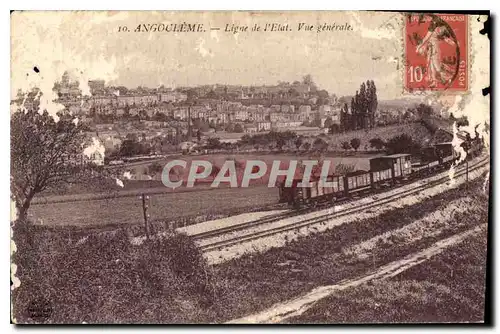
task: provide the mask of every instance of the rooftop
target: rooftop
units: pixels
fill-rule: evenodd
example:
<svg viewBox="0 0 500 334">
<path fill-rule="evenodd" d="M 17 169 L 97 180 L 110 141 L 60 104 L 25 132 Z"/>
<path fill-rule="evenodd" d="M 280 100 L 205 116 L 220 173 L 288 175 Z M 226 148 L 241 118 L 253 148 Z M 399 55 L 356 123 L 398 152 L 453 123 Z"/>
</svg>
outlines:
<svg viewBox="0 0 500 334">
<path fill-rule="evenodd" d="M 383 156 L 382 158 L 397 158 L 411 156 L 411 154 L 399 153 L 401 154 L 395 154 Z"/>
</svg>

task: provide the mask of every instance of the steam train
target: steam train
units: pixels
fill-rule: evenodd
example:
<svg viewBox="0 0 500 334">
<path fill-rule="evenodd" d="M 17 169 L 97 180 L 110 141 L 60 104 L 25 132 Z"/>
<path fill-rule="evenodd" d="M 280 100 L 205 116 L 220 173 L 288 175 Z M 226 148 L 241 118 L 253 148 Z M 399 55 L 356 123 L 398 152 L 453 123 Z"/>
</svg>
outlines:
<svg viewBox="0 0 500 334">
<path fill-rule="evenodd" d="M 325 186 L 319 176 L 311 176 L 310 187 L 298 186 L 302 179 L 297 178 L 293 180 L 291 187 L 286 187 L 283 181 L 279 187 L 279 197 L 281 203 L 286 203 L 297 209 L 304 207 L 313 207 L 319 204 L 333 203 L 338 200 L 356 196 L 362 193 L 389 187 L 402 183 L 412 178 L 422 177 L 438 171 L 447 169 L 457 160 L 458 156 L 453 147 L 451 142 L 445 142 L 436 144 L 424 150 L 418 163 L 412 163 L 412 154 L 393 154 L 370 159 L 370 171 L 361 170 L 340 175 L 328 175 L 326 179 L 327 186 Z M 481 140 L 474 140 L 468 143 L 468 158 L 473 157 L 480 153 L 482 146 Z"/>
</svg>

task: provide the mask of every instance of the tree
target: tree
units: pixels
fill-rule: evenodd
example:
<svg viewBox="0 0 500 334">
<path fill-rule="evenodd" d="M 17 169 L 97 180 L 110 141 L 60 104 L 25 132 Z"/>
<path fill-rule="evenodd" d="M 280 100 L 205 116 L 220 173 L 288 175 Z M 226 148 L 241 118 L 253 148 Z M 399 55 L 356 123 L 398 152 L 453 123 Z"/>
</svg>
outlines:
<svg viewBox="0 0 500 334">
<path fill-rule="evenodd" d="M 349 142 L 347 141 L 343 141 L 341 144 L 342 149 L 344 149 L 346 151 L 350 149 L 351 147 Z"/>
<path fill-rule="evenodd" d="M 340 126 L 337 124 L 332 124 L 329 128 L 329 133 L 332 134 L 339 133 L 340 131 Z"/>
<path fill-rule="evenodd" d="M 341 110 L 340 117 L 340 130 L 345 131 L 351 129 L 350 116 L 348 112 L 349 110 L 348 104 L 346 103 L 344 103 L 344 105 Z M 351 101 L 351 105 L 353 102 L 354 101 Z"/>
<path fill-rule="evenodd" d="M 216 137 L 210 137 L 212 138 L 208 138 L 206 146 L 206 148 L 211 149 L 216 149 L 220 148 L 221 144 L 220 139 Z"/>
<path fill-rule="evenodd" d="M 349 122 L 348 129 L 352 130 L 356 130 L 357 128 L 357 122 L 358 104 L 357 104 L 359 97 L 359 93 L 357 90 L 355 95 L 351 100 L 351 116 L 349 120 Z"/>
<path fill-rule="evenodd" d="M 143 153 L 143 149 L 141 145 L 137 140 L 131 139 L 125 139 L 122 143 L 119 151 L 119 155 L 125 157 L 129 157 L 142 154 Z"/>
<path fill-rule="evenodd" d="M 185 92 L 185 93 L 187 96 L 187 101 L 189 101 L 191 102 L 197 99 L 198 97 L 198 92 L 194 89 L 190 89 Z"/>
<path fill-rule="evenodd" d="M 359 148 L 360 144 L 361 143 L 359 138 L 354 138 L 350 140 L 350 145 L 356 152 L 358 148 Z"/>
<path fill-rule="evenodd" d="M 325 121 L 324 123 L 324 127 L 327 128 L 331 128 L 333 124 L 333 121 L 331 117 L 329 116 L 328 116 Z"/>
<path fill-rule="evenodd" d="M 368 90 L 367 93 L 367 101 L 369 116 L 370 123 L 370 127 L 373 127 L 375 124 L 375 116 L 377 109 L 378 105 L 378 101 L 377 92 L 375 84 L 373 80 L 368 80 L 367 83 Z"/>
<path fill-rule="evenodd" d="M 351 120 L 351 129 L 357 129 L 362 128 L 373 127 L 375 120 L 375 115 L 378 104 L 376 89 L 375 84 L 372 79 L 365 82 L 361 83 L 360 88 L 352 99 L 351 102 L 352 119 Z"/>
<path fill-rule="evenodd" d="M 388 154 L 407 153 L 414 154 L 419 154 L 421 149 L 420 143 L 413 141 L 412 137 L 406 134 L 402 134 L 393 137 L 387 141 L 386 146 Z"/>
<path fill-rule="evenodd" d="M 302 146 L 305 151 L 308 151 L 310 149 L 311 145 L 309 142 L 305 142 Z"/>
<path fill-rule="evenodd" d="M 302 82 L 303 84 L 310 85 L 314 84 L 312 77 L 310 74 L 308 74 L 304 76 Z"/>
<path fill-rule="evenodd" d="M 237 123 L 234 126 L 234 130 L 232 130 L 236 133 L 243 133 L 244 131 L 243 126 L 241 124 Z"/>
<path fill-rule="evenodd" d="M 369 142 L 371 147 L 377 150 L 382 150 L 385 145 L 385 143 L 382 139 L 377 137 L 378 138 L 371 138 Z"/>
<path fill-rule="evenodd" d="M 276 146 L 280 151 L 282 150 L 284 145 L 286 145 L 286 140 L 282 137 L 281 136 L 277 138 L 276 142 Z"/>
<path fill-rule="evenodd" d="M 321 138 L 316 138 L 314 142 L 313 141 L 313 146 L 314 146 L 316 150 L 321 151 L 327 150 L 328 144 L 326 141 Z"/>
<path fill-rule="evenodd" d="M 92 164 L 83 161 L 83 149 L 81 145 L 84 141 L 83 125 L 75 124 L 69 115 L 61 115 L 58 123 L 45 111 L 41 114 L 34 110 L 25 112 L 18 111 L 12 115 L 10 123 L 11 129 L 11 190 L 18 214 L 18 221 L 26 221 L 28 209 L 34 196 L 47 189 L 69 183 L 77 182 L 88 170 L 93 169 Z"/>
<path fill-rule="evenodd" d="M 321 105 L 328 104 L 329 102 L 328 97 L 329 99 L 329 95 L 328 91 L 324 90 L 320 90 L 316 92 L 318 99 L 316 102 L 317 105 Z"/>
<path fill-rule="evenodd" d="M 416 110 L 418 115 L 421 119 L 426 119 L 432 116 L 433 110 L 434 109 L 430 106 L 423 103 L 421 103 L 417 106 Z"/>
<path fill-rule="evenodd" d="M 210 90 L 206 95 L 205 97 L 211 99 L 217 99 L 220 97 L 212 90 Z"/>
<path fill-rule="evenodd" d="M 154 175 L 162 172 L 163 170 L 163 166 L 158 162 L 153 162 L 148 168 L 148 174 L 150 175 Z"/>
<path fill-rule="evenodd" d="M 298 150 L 299 150 L 303 143 L 303 139 L 300 135 L 295 141 L 295 145 L 297 149 Z"/>
</svg>

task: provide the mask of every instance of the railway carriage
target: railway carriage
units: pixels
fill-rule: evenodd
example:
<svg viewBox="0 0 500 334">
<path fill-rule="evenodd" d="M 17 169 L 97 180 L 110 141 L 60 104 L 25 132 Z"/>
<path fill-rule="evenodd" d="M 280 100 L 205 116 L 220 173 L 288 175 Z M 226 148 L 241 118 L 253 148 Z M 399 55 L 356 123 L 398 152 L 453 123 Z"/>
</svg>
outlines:
<svg viewBox="0 0 500 334">
<path fill-rule="evenodd" d="M 379 180 L 382 176 L 385 182 L 389 173 L 388 170 L 390 170 L 390 174 L 393 181 L 406 178 L 412 173 L 411 158 L 411 154 L 392 154 L 394 155 L 389 155 L 370 159 L 370 170 L 373 175 L 373 172 L 378 172 L 375 179 Z"/>
<path fill-rule="evenodd" d="M 345 185 L 345 195 L 346 197 L 371 188 L 372 187 L 371 183 L 371 179 L 370 172 L 359 170 L 361 171 L 356 171 L 351 173 L 347 173 L 344 179 Z"/>
<path fill-rule="evenodd" d="M 302 180 L 303 179 L 294 179 L 291 187 L 286 187 L 284 181 L 280 186 L 280 202 L 284 202 L 297 207 L 325 202 L 333 202 L 338 198 L 344 196 L 345 190 L 344 177 L 341 175 L 329 175 L 326 179 L 326 187 L 320 178 L 313 178 L 310 182 L 310 187 L 299 186 Z"/>
<path fill-rule="evenodd" d="M 439 165 L 443 167 L 444 168 L 449 168 L 451 165 L 455 160 L 457 158 L 457 154 L 452 144 L 452 142 L 441 142 L 443 143 L 438 143 L 434 145 L 436 153 L 437 160 L 439 161 Z"/>
<path fill-rule="evenodd" d="M 382 187 L 380 186 L 389 185 L 392 181 L 392 169 L 389 168 L 387 169 L 372 171 L 371 172 L 371 178 L 372 188 L 376 189 Z"/>
</svg>

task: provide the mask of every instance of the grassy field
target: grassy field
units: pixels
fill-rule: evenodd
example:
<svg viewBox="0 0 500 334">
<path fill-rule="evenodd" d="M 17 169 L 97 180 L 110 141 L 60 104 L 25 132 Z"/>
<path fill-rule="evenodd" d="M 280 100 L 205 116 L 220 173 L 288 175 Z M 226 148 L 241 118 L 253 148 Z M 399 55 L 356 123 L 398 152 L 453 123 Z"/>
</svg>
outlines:
<svg viewBox="0 0 500 334">
<path fill-rule="evenodd" d="M 220 213 L 231 211 L 238 212 L 258 208 L 264 208 L 278 203 L 279 198 L 278 189 L 265 186 L 256 186 L 247 188 L 219 188 L 188 192 L 172 192 L 150 196 L 148 212 L 151 220 L 174 220 L 180 217 L 188 217 Z M 78 226 L 139 225 L 143 224 L 142 202 L 138 195 L 126 197 L 41 204 L 32 205 L 29 212 L 31 220 L 41 222 L 45 225 L 63 226 L 68 225 Z"/>
</svg>

